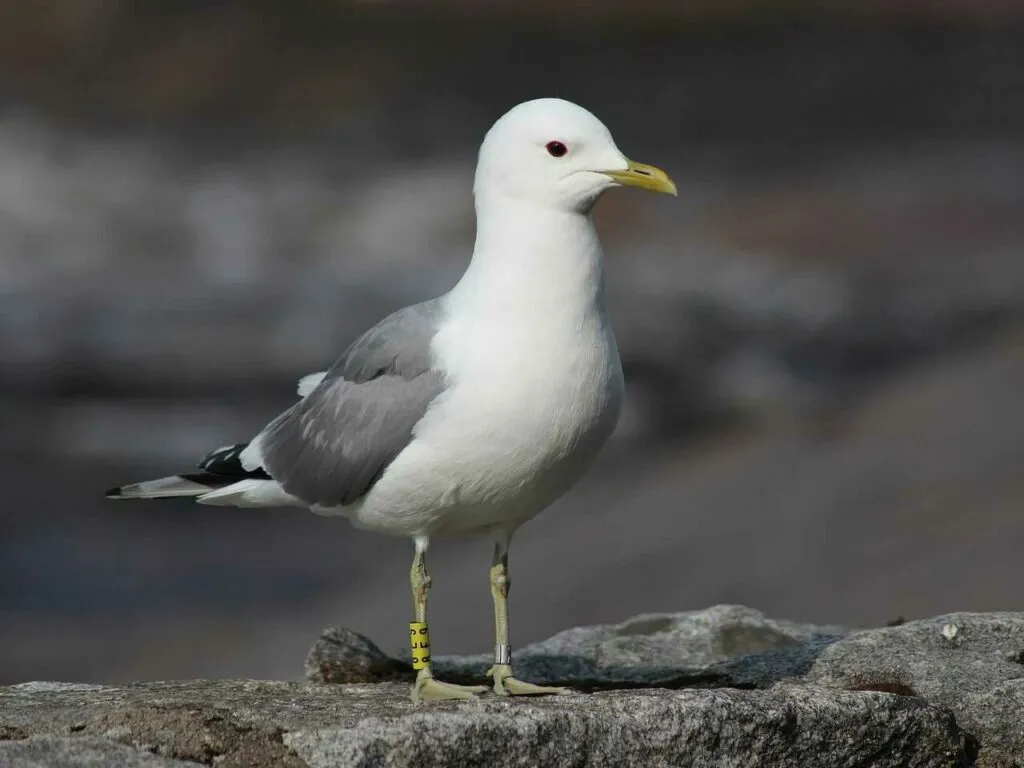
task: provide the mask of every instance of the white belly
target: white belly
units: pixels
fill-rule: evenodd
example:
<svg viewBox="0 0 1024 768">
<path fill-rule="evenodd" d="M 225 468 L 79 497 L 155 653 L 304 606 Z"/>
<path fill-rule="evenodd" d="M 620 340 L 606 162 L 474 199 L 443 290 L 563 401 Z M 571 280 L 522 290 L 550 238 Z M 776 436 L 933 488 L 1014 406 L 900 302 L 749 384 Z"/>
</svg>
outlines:
<svg viewBox="0 0 1024 768">
<path fill-rule="evenodd" d="M 602 315 L 590 323 L 570 327 L 571 338 L 543 337 L 543 344 L 524 338 L 513 329 L 475 327 L 458 338 L 459 353 L 473 357 L 475 365 L 461 367 L 464 372 L 417 426 L 414 441 L 401 453 L 365 498 L 344 511 L 358 527 L 401 535 L 447 535 L 493 529 L 512 530 L 540 512 L 572 486 L 586 472 L 617 422 L 623 391 L 622 374 L 614 339 Z"/>
</svg>

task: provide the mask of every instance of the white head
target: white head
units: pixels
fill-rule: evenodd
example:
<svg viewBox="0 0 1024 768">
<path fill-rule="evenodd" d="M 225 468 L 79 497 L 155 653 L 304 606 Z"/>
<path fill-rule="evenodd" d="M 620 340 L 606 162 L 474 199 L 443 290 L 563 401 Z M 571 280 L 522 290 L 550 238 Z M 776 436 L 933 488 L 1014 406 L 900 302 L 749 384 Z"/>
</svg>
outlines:
<svg viewBox="0 0 1024 768">
<path fill-rule="evenodd" d="M 619 151 L 607 127 L 590 112 L 570 102 L 551 97 L 520 103 L 499 119 L 488 132 L 480 149 L 474 189 L 478 202 L 496 197 L 511 198 L 565 210 L 588 212 L 604 190 L 616 186 L 628 185 L 675 195 L 676 187 L 664 172 L 654 167 L 632 162 Z"/>
</svg>

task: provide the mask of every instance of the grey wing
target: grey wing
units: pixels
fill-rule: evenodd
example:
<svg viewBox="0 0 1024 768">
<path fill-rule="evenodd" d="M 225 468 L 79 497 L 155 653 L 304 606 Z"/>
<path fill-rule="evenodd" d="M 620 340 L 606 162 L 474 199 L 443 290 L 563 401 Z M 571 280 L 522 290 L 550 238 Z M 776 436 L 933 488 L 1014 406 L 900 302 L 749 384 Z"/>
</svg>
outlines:
<svg viewBox="0 0 1024 768">
<path fill-rule="evenodd" d="M 392 461 L 411 442 L 413 429 L 445 386 L 443 374 L 431 367 L 430 343 L 437 330 L 442 313 L 439 299 L 395 312 L 357 340 L 330 369 L 315 389 L 268 425 L 256 440 L 260 464 L 288 493 L 311 505 L 332 506 L 349 504 L 366 494 Z"/>
</svg>

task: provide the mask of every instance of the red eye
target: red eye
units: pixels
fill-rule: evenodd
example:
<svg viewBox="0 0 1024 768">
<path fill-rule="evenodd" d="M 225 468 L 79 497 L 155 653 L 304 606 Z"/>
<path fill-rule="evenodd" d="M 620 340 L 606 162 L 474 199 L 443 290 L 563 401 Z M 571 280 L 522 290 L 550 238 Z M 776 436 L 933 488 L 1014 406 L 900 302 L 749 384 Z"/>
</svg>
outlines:
<svg viewBox="0 0 1024 768">
<path fill-rule="evenodd" d="M 559 158 L 565 155 L 568 151 L 568 150 L 565 144 L 559 141 L 551 141 L 546 144 L 546 149 L 551 156 Z"/>
</svg>

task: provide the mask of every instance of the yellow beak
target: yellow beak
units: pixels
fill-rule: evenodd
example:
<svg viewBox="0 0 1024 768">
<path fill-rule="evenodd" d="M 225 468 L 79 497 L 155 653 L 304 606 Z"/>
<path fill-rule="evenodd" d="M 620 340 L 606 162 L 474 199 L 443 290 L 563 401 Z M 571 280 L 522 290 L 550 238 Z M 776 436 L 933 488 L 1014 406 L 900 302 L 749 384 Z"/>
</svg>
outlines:
<svg viewBox="0 0 1024 768">
<path fill-rule="evenodd" d="M 628 168 L 624 170 L 604 171 L 603 173 L 618 183 L 625 186 L 631 186 L 647 190 L 677 196 L 677 190 L 676 185 L 664 171 L 656 167 L 628 160 Z"/>
</svg>

